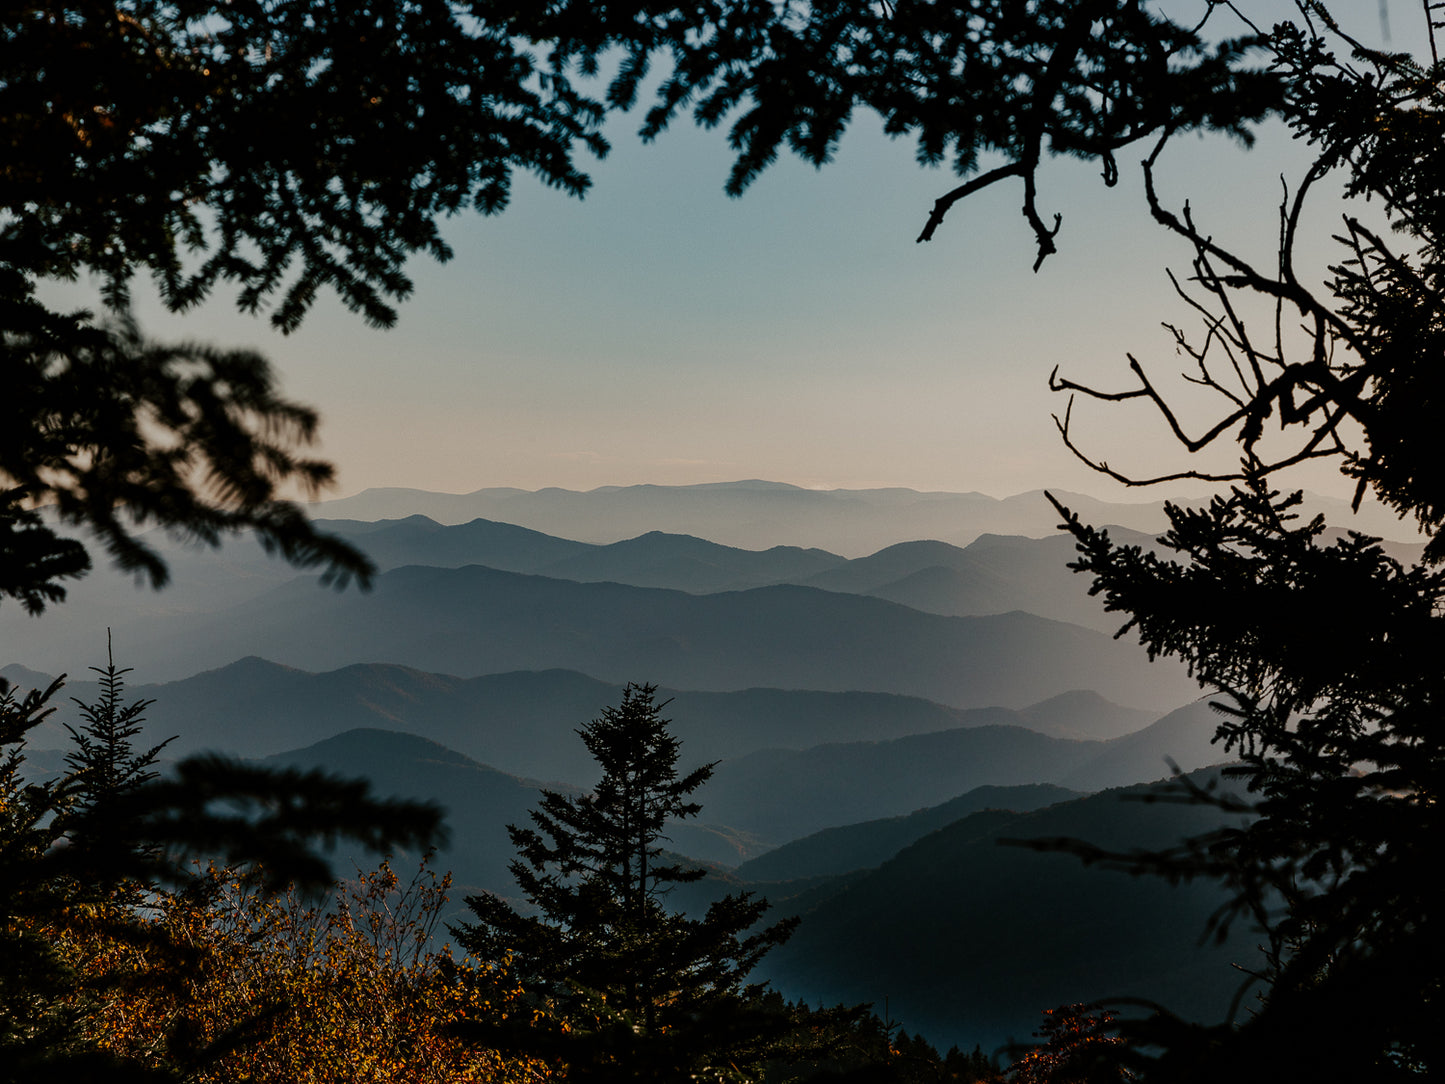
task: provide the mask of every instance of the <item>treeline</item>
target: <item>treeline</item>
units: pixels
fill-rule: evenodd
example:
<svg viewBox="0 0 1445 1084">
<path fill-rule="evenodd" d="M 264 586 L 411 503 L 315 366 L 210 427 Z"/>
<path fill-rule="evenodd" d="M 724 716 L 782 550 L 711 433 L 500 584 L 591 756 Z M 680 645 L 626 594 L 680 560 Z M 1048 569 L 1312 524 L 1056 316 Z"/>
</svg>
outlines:
<svg viewBox="0 0 1445 1084">
<path fill-rule="evenodd" d="M 634 687 L 582 732 L 605 774 L 595 793 L 579 799 L 546 793 L 530 829 L 513 828 L 526 913 L 488 895 L 467 900 L 477 921 L 450 930 L 463 949 L 440 943 L 450 881 L 423 858 L 405 878 L 389 862 L 323 889 L 321 849 L 347 835 L 362 846 L 393 842 L 417 850 L 440 834 L 430 809 L 376 800 L 337 780 L 258 773 L 221 761 L 186 761 L 162 779 L 155 766 L 162 747 L 136 748 L 148 701 L 124 702 L 124 673 L 111 662 L 101 673 L 101 698 L 86 705 L 64 773 L 49 781 L 27 777 L 24 734 L 44 719 L 61 684 L 27 694 L 0 688 L 0 856 L 4 888 L 0 903 L 0 1078 L 7 1081 L 390 1082 L 593 1080 L 796 1080 L 985 1081 L 1004 1079 L 996 1061 L 980 1051 L 943 1053 L 863 1006 L 813 1009 L 745 980 L 756 959 L 792 931 L 789 922 L 758 930 L 766 901 L 733 896 L 696 921 L 665 908 L 664 888 L 696 874 L 658 860 L 662 820 L 698 811 L 688 796 L 710 769 L 676 777 L 677 745 L 647 686 Z"/>
<path fill-rule="evenodd" d="M 450 946 L 433 947 L 432 938 L 450 882 L 423 863 L 406 879 L 387 863 L 342 882 L 325 899 L 309 899 L 294 890 L 268 891 L 244 874 L 209 865 L 185 891 L 154 896 L 141 916 L 101 908 L 33 928 L 52 939 L 75 981 L 70 993 L 53 1008 L 73 1014 L 79 1029 L 66 1045 L 92 1048 L 99 1065 L 145 1079 L 183 1079 L 202 1082 L 407 1084 L 429 1082 L 520 1082 L 595 1078 L 596 1070 L 570 1071 L 566 1056 L 549 1058 L 496 1049 L 464 1037 L 480 1030 L 553 1029 L 560 1023 L 503 965 L 454 956 Z M 767 1055 L 750 1066 L 720 1066 L 714 1079 L 773 1081 L 861 1079 L 907 1082 L 1003 1080 L 1004 1076 L 981 1050 L 941 1054 L 923 1038 L 909 1035 L 864 1008 L 812 1010 L 769 991 L 756 999 L 755 1010 L 774 1032 Z M 52 1053 L 64 1064 L 72 1061 L 59 1046 Z"/>
</svg>

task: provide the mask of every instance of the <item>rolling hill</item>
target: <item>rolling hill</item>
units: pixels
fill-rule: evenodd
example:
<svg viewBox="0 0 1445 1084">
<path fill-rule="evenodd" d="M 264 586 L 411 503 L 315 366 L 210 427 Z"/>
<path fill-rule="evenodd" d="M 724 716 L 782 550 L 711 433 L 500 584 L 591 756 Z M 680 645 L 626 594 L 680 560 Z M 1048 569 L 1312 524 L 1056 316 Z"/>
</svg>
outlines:
<svg viewBox="0 0 1445 1084">
<path fill-rule="evenodd" d="M 730 874 L 734 879 L 756 885 L 764 882 L 791 881 L 834 876 L 881 865 L 899 851 L 931 833 L 983 810 L 1030 811 L 1044 806 L 1084 797 L 1081 793 L 1047 783 L 1009 786 L 982 785 L 946 802 L 905 815 L 828 828 L 770 850 L 737 866 Z"/>
</svg>

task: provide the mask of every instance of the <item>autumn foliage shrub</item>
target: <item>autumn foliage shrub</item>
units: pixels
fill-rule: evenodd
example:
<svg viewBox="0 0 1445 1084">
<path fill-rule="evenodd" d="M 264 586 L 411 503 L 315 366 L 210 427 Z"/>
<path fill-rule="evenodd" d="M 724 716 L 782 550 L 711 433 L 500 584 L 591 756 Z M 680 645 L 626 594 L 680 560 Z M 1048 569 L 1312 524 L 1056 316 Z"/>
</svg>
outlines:
<svg viewBox="0 0 1445 1084">
<path fill-rule="evenodd" d="M 501 1016 L 517 1010 L 517 991 L 500 971 L 467 962 L 474 981 L 461 983 L 449 948 L 431 944 L 451 878 L 430 872 L 424 860 L 409 882 L 403 883 L 387 860 L 374 871 L 339 884 L 329 900 L 311 901 L 292 890 L 270 894 L 257 881 L 211 865 L 186 890 L 156 899 L 145 917 L 155 938 L 125 944 L 71 930 L 72 948 L 101 985 L 111 987 L 89 1018 L 97 1044 L 118 1054 L 186 1073 L 203 1084 L 245 1080 L 263 1084 L 318 1084 L 344 1080 L 358 1084 L 436 1084 L 471 1081 L 522 1082 L 546 1078 L 541 1066 L 458 1042 L 450 1033 L 457 1020 Z"/>
</svg>

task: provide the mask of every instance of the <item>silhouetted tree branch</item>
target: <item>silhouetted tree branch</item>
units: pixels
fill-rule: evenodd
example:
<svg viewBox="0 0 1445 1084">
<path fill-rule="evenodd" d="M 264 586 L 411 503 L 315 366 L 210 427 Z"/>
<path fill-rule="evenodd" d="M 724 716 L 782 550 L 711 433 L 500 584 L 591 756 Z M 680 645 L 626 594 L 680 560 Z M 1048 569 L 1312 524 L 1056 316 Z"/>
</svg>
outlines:
<svg viewBox="0 0 1445 1084">
<path fill-rule="evenodd" d="M 0 296 L 0 362 L 7 381 L 0 404 L 0 594 L 16 598 L 31 614 L 65 598 L 64 580 L 82 576 L 91 566 L 84 545 L 58 533 L 65 526 L 88 529 L 121 569 L 143 575 L 157 587 L 169 579 L 165 564 L 138 532 L 150 526 L 166 527 L 213 546 L 234 531 L 251 530 L 264 548 L 301 567 L 324 566 L 323 581 L 341 586 L 354 578 L 367 585 L 373 570 L 370 561 L 343 541 L 314 530 L 301 507 L 279 494 L 292 484 L 313 495 L 333 478 L 331 465 L 297 453 L 316 436 L 317 413 L 279 396 L 270 366 L 254 351 L 229 351 L 197 344 L 162 345 L 147 341 L 125 313 L 98 324 L 85 313 L 58 315 L 40 306 L 21 277 L 0 267 L 0 282 L 22 283 L 18 296 Z"/>
<path fill-rule="evenodd" d="M 1269 39 L 1274 68 L 1287 88 L 1284 116 L 1316 153 L 1293 192 L 1282 201 L 1277 266 L 1269 273 L 1250 264 L 1196 224 L 1187 203 L 1178 214 L 1166 207 L 1155 185 L 1155 164 L 1172 133 L 1165 132 L 1142 167 L 1151 217 L 1194 248 L 1189 290 L 1171 275 L 1177 292 L 1203 321 L 1201 338 L 1166 322 L 1175 349 L 1194 363 L 1183 379 L 1217 394 L 1227 406 L 1194 437 L 1135 355 L 1128 356 L 1138 387 L 1118 393 L 1052 375 L 1050 387 L 1070 393 L 1070 406 L 1056 422 L 1067 446 L 1087 465 L 1129 485 L 1190 478 L 1241 483 L 1314 458 L 1337 457 L 1345 473 L 1357 479 L 1356 504 L 1370 487 L 1383 501 L 1430 529 L 1445 518 L 1445 494 L 1436 480 L 1415 467 L 1435 440 L 1426 423 L 1440 397 L 1433 362 L 1445 348 L 1441 276 L 1441 204 L 1438 179 L 1445 167 L 1444 95 L 1438 77 L 1406 56 L 1368 49 L 1342 32 L 1320 5 L 1301 1 L 1302 25 L 1282 24 Z M 1083 451 L 1072 430 L 1074 394 L 1108 402 L 1137 397 L 1151 402 L 1179 444 L 1189 453 L 1233 441 L 1242 456 L 1237 471 L 1181 470 L 1146 476 L 1112 466 Z M 1301 283 L 1296 256 L 1302 212 L 1322 179 L 1341 174 L 1350 198 L 1376 199 L 1412 251 L 1396 250 L 1355 215 L 1344 215 L 1342 233 L 1334 238 L 1346 251 L 1326 282 L 1327 297 Z M 1242 307 L 1253 297 L 1274 305 L 1274 323 L 1268 341 L 1251 332 Z M 1270 428 L 1299 434 L 1284 451 L 1265 451 Z M 1336 59 L 1325 33 L 1350 46 L 1353 64 Z"/>
</svg>

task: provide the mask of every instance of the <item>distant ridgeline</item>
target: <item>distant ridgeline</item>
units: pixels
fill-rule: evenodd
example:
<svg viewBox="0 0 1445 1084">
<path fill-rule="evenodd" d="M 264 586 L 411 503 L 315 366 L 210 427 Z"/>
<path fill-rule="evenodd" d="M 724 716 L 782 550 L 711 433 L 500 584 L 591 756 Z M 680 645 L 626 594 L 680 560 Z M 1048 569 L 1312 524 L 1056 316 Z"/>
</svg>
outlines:
<svg viewBox="0 0 1445 1084">
<path fill-rule="evenodd" d="M 602 487 L 592 490 L 488 488 L 461 495 L 405 488 L 377 488 L 313 505 L 314 514 L 325 519 L 392 520 L 420 514 L 443 524 L 463 524 L 482 517 L 573 539 L 604 543 L 630 538 L 649 530 L 695 535 L 732 546 L 758 550 L 780 545 L 815 546 L 856 557 L 899 542 L 933 538 L 961 546 L 986 533 L 1042 537 L 1058 530 L 1057 517 L 1039 490 L 999 499 L 979 493 L 921 492 L 904 488 L 815 490 L 777 482 L 748 481 L 678 486 L 644 485 Z M 1087 495 L 1055 490 L 1055 495 L 1090 523 L 1120 525 L 1147 533 L 1164 528 L 1163 499 L 1133 503 L 1104 501 Z M 1395 515 L 1368 501 L 1354 514 L 1347 500 L 1308 494 L 1307 514 L 1322 513 L 1333 524 L 1391 538 L 1413 538 Z"/>
</svg>

